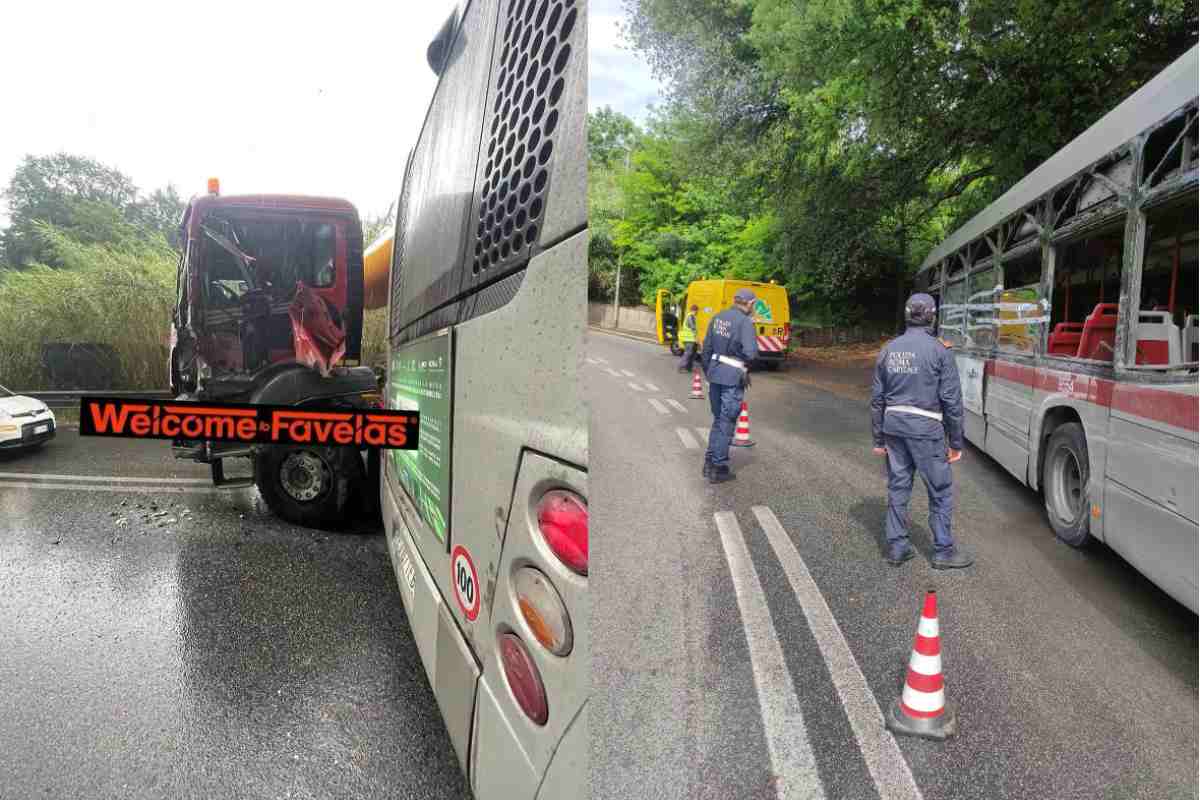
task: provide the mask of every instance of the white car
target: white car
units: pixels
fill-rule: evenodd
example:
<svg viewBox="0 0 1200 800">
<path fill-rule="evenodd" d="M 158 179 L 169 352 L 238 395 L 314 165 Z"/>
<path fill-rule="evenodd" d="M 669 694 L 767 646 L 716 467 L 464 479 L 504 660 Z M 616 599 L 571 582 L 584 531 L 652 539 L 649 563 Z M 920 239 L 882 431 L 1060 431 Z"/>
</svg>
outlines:
<svg viewBox="0 0 1200 800">
<path fill-rule="evenodd" d="M 0 450 L 5 450 L 38 447 L 53 438 L 56 432 L 56 420 L 54 414 L 43 402 L 27 396 L 18 395 L 0 385 Z"/>
</svg>

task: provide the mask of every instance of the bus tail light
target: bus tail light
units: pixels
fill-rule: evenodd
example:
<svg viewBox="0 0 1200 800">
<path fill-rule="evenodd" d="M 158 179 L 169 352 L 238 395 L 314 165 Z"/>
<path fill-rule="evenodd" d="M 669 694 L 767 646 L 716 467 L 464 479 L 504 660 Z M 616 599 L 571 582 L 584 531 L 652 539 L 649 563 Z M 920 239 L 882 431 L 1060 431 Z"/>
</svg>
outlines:
<svg viewBox="0 0 1200 800">
<path fill-rule="evenodd" d="M 542 646 L 556 656 L 565 656 L 571 651 L 573 644 L 573 633 L 569 615 L 560 597 L 546 575 L 531 567 L 523 567 L 515 573 L 513 585 L 521 614 L 533 635 Z"/>
<path fill-rule="evenodd" d="M 536 666 L 519 637 L 511 633 L 500 635 L 499 642 L 500 657 L 506 680 L 516 701 L 526 715 L 536 724 L 543 725 L 548 721 L 548 705 L 544 686 Z"/>
<path fill-rule="evenodd" d="M 537 507 L 537 517 L 539 530 L 552 551 L 568 568 L 581 575 L 587 575 L 588 565 L 588 510 L 582 498 L 566 490 L 553 490 L 544 494 Z"/>
</svg>

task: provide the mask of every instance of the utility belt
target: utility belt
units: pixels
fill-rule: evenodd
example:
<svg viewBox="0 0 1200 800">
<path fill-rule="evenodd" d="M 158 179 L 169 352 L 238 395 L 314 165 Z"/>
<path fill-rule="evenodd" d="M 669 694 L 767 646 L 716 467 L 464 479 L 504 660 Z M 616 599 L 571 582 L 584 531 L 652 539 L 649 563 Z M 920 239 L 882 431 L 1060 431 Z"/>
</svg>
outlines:
<svg viewBox="0 0 1200 800">
<path fill-rule="evenodd" d="M 939 412 L 935 412 L 913 406 L 905 405 L 894 405 L 885 408 L 885 413 L 898 412 L 918 415 L 933 419 L 942 422 L 944 416 Z"/>
</svg>

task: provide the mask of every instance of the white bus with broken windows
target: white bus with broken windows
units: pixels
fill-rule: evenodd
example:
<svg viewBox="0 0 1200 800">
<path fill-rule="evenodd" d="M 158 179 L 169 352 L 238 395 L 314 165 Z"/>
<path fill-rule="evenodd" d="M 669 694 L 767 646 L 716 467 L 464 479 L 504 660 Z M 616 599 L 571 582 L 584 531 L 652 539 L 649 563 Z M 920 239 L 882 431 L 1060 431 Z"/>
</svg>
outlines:
<svg viewBox="0 0 1200 800">
<path fill-rule="evenodd" d="M 954 345 L 963 387 L 966 437 L 1018 479 L 1043 494 L 1049 524 L 1060 539 L 1075 547 L 1100 539 L 1185 607 L 1197 611 L 1198 400 L 1197 97 L 1198 51 L 1195 47 L 1009 190 L 931 252 L 917 276 L 916 286 L 939 299 L 939 334 Z"/>
</svg>

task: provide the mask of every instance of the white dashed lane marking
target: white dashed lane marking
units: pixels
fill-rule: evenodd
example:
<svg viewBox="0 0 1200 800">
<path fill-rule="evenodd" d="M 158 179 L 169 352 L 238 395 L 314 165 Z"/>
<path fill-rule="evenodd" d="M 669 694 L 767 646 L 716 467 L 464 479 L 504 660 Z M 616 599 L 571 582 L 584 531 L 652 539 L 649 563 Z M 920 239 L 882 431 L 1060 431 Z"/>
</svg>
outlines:
<svg viewBox="0 0 1200 800">
<path fill-rule="evenodd" d="M 700 445 L 686 428 L 675 428 L 676 432 L 681 441 L 686 449 L 692 450 L 699 449 Z"/>
<path fill-rule="evenodd" d="M 666 402 L 677 410 L 681 413 L 687 413 L 687 408 L 682 404 L 676 400 L 672 399 L 667 399 Z"/>
<path fill-rule="evenodd" d="M 653 408 L 659 413 L 665 415 L 671 412 L 660 402 L 654 398 L 648 398 L 648 401 Z"/>
<path fill-rule="evenodd" d="M 635 373 L 627 370 L 622 369 L 621 371 L 625 376 L 630 377 L 636 377 Z"/>
<path fill-rule="evenodd" d="M 631 382 L 628 383 L 629 387 L 635 391 L 639 392 L 643 391 L 643 387 L 635 383 Z"/>
<path fill-rule="evenodd" d="M 648 391 L 657 392 L 659 391 L 659 388 L 653 384 L 649 383 L 646 383 L 645 386 Z"/>
<path fill-rule="evenodd" d="M 611 375 L 618 378 L 623 378 L 622 374 L 616 370 L 610 367 L 606 367 L 606 371 Z"/>
</svg>

